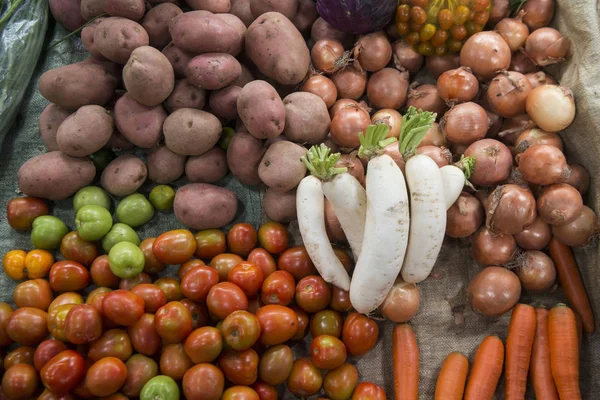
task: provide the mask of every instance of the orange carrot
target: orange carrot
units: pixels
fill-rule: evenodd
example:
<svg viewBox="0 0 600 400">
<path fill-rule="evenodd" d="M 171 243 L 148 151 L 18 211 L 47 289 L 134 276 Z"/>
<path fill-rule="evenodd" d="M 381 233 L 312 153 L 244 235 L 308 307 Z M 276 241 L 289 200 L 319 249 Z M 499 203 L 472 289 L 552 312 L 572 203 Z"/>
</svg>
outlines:
<svg viewBox="0 0 600 400">
<path fill-rule="evenodd" d="M 554 238 L 552 238 L 549 245 L 549 252 L 557 270 L 559 281 L 568 300 L 574 311 L 578 313 L 581 317 L 584 330 L 588 333 L 593 333 L 595 329 L 595 325 L 594 316 L 586 289 L 584 285 L 571 248 L 561 243 Z"/>
<path fill-rule="evenodd" d="M 508 331 L 506 346 L 505 375 L 505 400 L 511 400 L 524 399 L 525 397 L 530 360 L 536 329 L 536 316 L 534 307 L 524 304 L 517 304 L 513 309 Z"/>
<path fill-rule="evenodd" d="M 579 384 L 579 352 L 576 323 L 575 316 L 572 310 L 563 304 L 559 304 L 551 309 L 548 316 L 548 325 L 550 356 L 552 374 L 554 379 L 560 400 L 576 400 L 581 399 Z"/>
<path fill-rule="evenodd" d="M 477 350 L 466 389 L 464 400 L 492 400 L 499 380 L 502 373 L 504 358 L 504 346 L 502 341 L 496 336 L 488 336 L 482 342 Z"/>
<path fill-rule="evenodd" d="M 467 358 L 462 353 L 454 352 L 448 355 L 443 364 L 436 384 L 435 400 L 462 400 L 469 366 Z"/>
<path fill-rule="evenodd" d="M 418 400 L 419 358 L 419 351 L 415 335 L 411 325 L 405 324 L 399 324 L 395 326 L 393 333 L 393 350 L 394 372 L 394 387 L 395 399 L 402 400 Z"/>
<path fill-rule="evenodd" d="M 558 394 L 553 380 L 550 362 L 550 353 L 548 333 L 548 310 L 541 308 L 536 308 L 536 332 L 532 350 L 530 366 L 530 372 L 536 398 L 547 400 L 559 400 Z"/>
</svg>

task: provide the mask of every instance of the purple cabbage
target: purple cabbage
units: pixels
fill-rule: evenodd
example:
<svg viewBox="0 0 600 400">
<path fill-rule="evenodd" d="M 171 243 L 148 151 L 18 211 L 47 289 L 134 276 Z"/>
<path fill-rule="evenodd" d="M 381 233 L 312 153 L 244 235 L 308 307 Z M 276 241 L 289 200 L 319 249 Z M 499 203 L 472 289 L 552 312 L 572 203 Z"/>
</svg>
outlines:
<svg viewBox="0 0 600 400">
<path fill-rule="evenodd" d="M 397 0 L 317 0 L 317 10 L 320 16 L 327 22 L 334 27 L 344 32 L 355 34 L 363 34 L 381 30 L 391 21 L 393 17 L 398 4 Z"/>
</svg>

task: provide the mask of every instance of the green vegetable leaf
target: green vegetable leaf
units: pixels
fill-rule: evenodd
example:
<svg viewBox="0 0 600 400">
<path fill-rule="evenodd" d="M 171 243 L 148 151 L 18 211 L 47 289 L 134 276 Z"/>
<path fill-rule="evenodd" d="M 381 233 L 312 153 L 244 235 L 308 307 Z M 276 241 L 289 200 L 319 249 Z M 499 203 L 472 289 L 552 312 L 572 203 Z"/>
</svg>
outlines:
<svg viewBox="0 0 600 400">
<path fill-rule="evenodd" d="M 420 109 L 418 110 L 411 106 L 403 117 L 402 120 L 399 143 L 399 150 L 402 155 L 406 159 L 413 155 L 427 132 L 432 126 L 437 114 L 430 112 L 426 112 Z"/>
<path fill-rule="evenodd" d="M 324 181 L 331 180 L 336 175 L 342 173 L 347 172 L 347 168 L 344 167 L 340 168 L 334 166 L 340 159 L 340 153 L 336 153 L 330 154 L 331 150 L 328 146 L 322 144 L 319 146 L 312 146 L 305 156 L 301 157 L 301 160 L 310 172 L 311 174 Z"/>
<path fill-rule="evenodd" d="M 510 0 L 510 9 L 512 14 L 517 14 L 520 10 L 523 5 L 528 1 L 526 0 Z"/>
<path fill-rule="evenodd" d="M 388 125 L 384 123 L 379 123 L 377 124 L 372 124 L 368 126 L 364 133 L 359 133 L 359 140 L 361 145 L 358 151 L 359 158 L 365 157 L 369 159 L 381 154 L 383 147 L 389 143 L 386 137 L 388 134 L 390 129 Z"/>
</svg>

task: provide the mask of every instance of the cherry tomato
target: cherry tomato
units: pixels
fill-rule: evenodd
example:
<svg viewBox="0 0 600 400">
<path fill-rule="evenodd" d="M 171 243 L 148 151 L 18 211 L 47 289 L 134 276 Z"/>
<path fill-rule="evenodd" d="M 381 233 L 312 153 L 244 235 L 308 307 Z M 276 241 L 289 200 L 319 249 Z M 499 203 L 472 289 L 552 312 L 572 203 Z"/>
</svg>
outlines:
<svg viewBox="0 0 600 400">
<path fill-rule="evenodd" d="M 356 356 L 365 354 L 373 348 L 377 342 L 379 331 L 377 323 L 373 320 L 361 314 L 352 311 L 346 318 L 343 325 L 342 334 L 342 339 L 347 348 L 348 353 Z"/>
<path fill-rule="evenodd" d="M 217 229 L 209 229 L 200 231 L 195 234 L 196 246 L 196 251 L 195 253 L 196 257 L 205 260 L 209 260 L 218 255 L 225 252 L 227 250 L 226 235 L 221 231 Z"/>
<path fill-rule="evenodd" d="M 320 335 L 330 335 L 339 338 L 341 335 L 343 321 L 342 320 L 342 316 L 338 312 L 330 310 L 322 310 L 313 315 L 310 321 L 310 331 L 313 338 L 315 338 Z"/>
<path fill-rule="evenodd" d="M 33 355 L 33 364 L 37 371 L 41 371 L 42 369 L 48 361 L 61 352 L 67 349 L 66 345 L 62 342 L 54 339 L 49 339 L 44 341 L 37 346 Z"/>
<path fill-rule="evenodd" d="M 323 378 L 320 370 L 307 358 L 300 358 L 294 362 L 291 372 L 286 382 L 288 390 L 293 394 L 299 397 L 309 397 L 318 393 L 322 386 Z"/>
<path fill-rule="evenodd" d="M 60 251 L 65 259 L 77 262 L 87 266 L 91 265 L 99 253 L 98 246 L 94 243 L 82 240 L 77 231 L 72 231 L 63 237 L 60 246 Z"/>
<path fill-rule="evenodd" d="M 356 387 L 354 391 L 352 396 L 352 400 L 386 400 L 386 395 L 384 389 L 372 383 L 368 382 L 360 382 Z"/>
<path fill-rule="evenodd" d="M 144 272 L 148 274 L 153 275 L 157 274 L 165 269 L 166 265 L 162 262 L 154 255 L 153 248 L 154 243 L 157 238 L 146 238 L 140 243 L 139 247 L 142 251 L 144 255 L 145 260 L 144 267 Z"/>
<path fill-rule="evenodd" d="M 78 293 L 74 292 L 67 292 L 59 295 L 53 300 L 48 309 L 49 314 L 52 310 L 52 309 L 58 306 L 68 304 L 83 304 L 84 300 L 82 296 Z"/>
<path fill-rule="evenodd" d="M 329 370 L 334 369 L 342 365 L 346 359 L 346 348 L 343 342 L 336 337 L 328 335 L 321 335 L 314 338 L 311 343 L 310 349 L 311 359 L 314 365 L 321 369 L 325 369 Z"/>
<path fill-rule="evenodd" d="M 298 321 L 297 329 L 294 335 L 291 340 L 296 341 L 302 340 L 305 336 L 308 330 L 309 326 L 309 316 L 305 311 L 300 308 L 296 306 L 291 306 L 292 309 L 296 314 Z"/>
<path fill-rule="evenodd" d="M 352 259 L 348 253 L 344 250 L 337 247 L 333 249 L 336 256 L 340 261 L 348 273 L 351 274 L 354 268 L 354 264 Z"/>
<path fill-rule="evenodd" d="M 6 369 L 2 378 L 2 391 L 8 398 L 16 400 L 25 400 L 30 398 L 35 392 L 39 383 L 37 372 L 33 366 L 28 364 L 18 364 Z"/>
<path fill-rule="evenodd" d="M 250 252 L 257 246 L 257 233 L 255 228 L 251 225 L 247 223 L 237 223 L 231 228 L 227 234 L 227 244 L 231 252 L 239 255 L 246 258 Z"/>
<path fill-rule="evenodd" d="M 91 278 L 88 270 L 84 266 L 77 262 L 73 261 L 63 260 L 53 264 L 50 270 L 49 279 L 51 288 L 56 292 L 75 292 L 84 289 L 90 282 Z"/>
<path fill-rule="evenodd" d="M 124 394 L 129 397 L 139 397 L 143 387 L 149 380 L 158 375 L 158 364 L 152 359 L 140 354 L 135 354 L 126 362 L 127 374 L 127 378 L 121 389 Z"/>
<path fill-rule="evenodd" d="M 5 322 L 4 329 L 7 335 L 14 341 L 23 345 L 34 346 L 42 342 L 48 334 L 47 321 L 47 314 L 45 311 L 29 307 L 16 309 Z"/>
<path fill-rule="evenodd" d="M 7 211 L 6 215 L 9 225 L 14 229 L 18 231 L 26 231 L 31 230 L 33 222 L 38 216 L 47 215 L 49 212 L 48 206 L 45 200 L 33 197 L 24 197 L 22 198 L 12 198 L 7 204 Z"/>
<path fill-rule="evenodd" d="M 192 233 L 187 230 L 180 229 L 166 232 L 157 237 L 152 246 L 153 252 L 156 258 L 161 262 L 165 264 L 182 264 L 189 260 L 194 255 L 196 248 L 196 241 Z"/>
<path fill-rule="evenodd" d="M 181 289 L 179 280 L 169 277 L 163 277 L 158 279 L 153 283 L 164 291 L 167 297 L 167 302 L 176 301 L 183 299 L 183 295 Z"/>
<path fill-rule="evenodd" d="M 13 297 L 15 304 L 18 308 L 29 307 L 37 308 L 44 311 L 47 311 L 53 299 L 53 294 L 48 281 L 41 279 L 34 279 L 19 283 L 14 290 Z"/>
<path fill-rule="evenodd" d="M 155 326 L 155 315 L 148 313 L 143 315 L 141 319 L 135 324 L 128 328 L 128 334 L 131 339 L 131 344 L 136 352 L 143 354 L 147 356 L 152 356 L 158 352 L 161 346 L 161 338 Z"/>
<path fill-rule="evenodd" d="M 85 380 L 85 384 L 93 395 L 101 397 L 112 395 L 118 391 L 125 382 L 127 378 L 127 367 L 120 359 L 113 357 L 106 357 L 96 362 L 88 369 Z"/>
<path fill-rule="evenodd" d="M 66 317 L 64 329 L 65 336 L 72 344 L 85 344 L 93 341 L 99 338 L 102 334 L 103 329 L 101 316 L 95 308 L 91 305 L 83 304 L 85 305 L 76 305 L 70 309 Z"/>
<path fill-rule="evenodd" d="M 264 278 L 262 271 L 258 266 L 248 262 L 242 262 L 229 271 L 228 276 L 228 281 L 235 284 L 243 290 L 248 297 L 253 297 L 260 291 Z"/>
<path fill-rule="evenodd" d="M 224 391 L 225 379 L 222 371 L 214 365 L 206 363 L 201 363 L 194 366 L 185 373 L 182 384 L 184 394 L 187 399 L 219 400 Z"/>
<path fill-rule="evenodd" d="M 260 226 L 258 233 L 258 238 L 260 246 L 272 254 L 280 254 L 287 249 L 289 241 L 289 235 L 285 226 L 280 223 L 272 221 L 270 221 Z"/>
<path fill-rule="evenodd" d="M 205 302 L 211 288 L 219 282 L 219 275 L 216 269 L 208 266 L 198 266 L 187 272 L 181 282 L 181 291 L 184 296 L 191 300 L 199 302 Z"/>
<path fill-rule="evenodd" d="M 196 329 L 189 335 L 184 344 L 184 350 L 193 363 L 197 364 L 202 363 L 210 363 L 217 359 L 221 352 L 223 347 L 222 335 L 219 329 L 207 326 Z"/>
<path fill-rule="evenodd" d="M 152 283 L 152 278 L 146 272 L 142 272 L 132 278 L 126 279 L 121 279 L 119 285 L 119 289 L 124 290 L 131 290 L 138 285 L 146 283 Z"/>
<path fill-rule="evenodd" d="M 291 372 L 294 359 L 294 354 L 289 346 L 282 344 L 268 348 L 261 356 L 259 364 L 259 378 L 263 381 L 271 385 L 275 386 L 285 382 Z"/>
<path fill-rule="evenodd" d="M 312 275 L 316 275 L 317 271 L 308 254 L 304 246 L 300 246 L 298 247 L 293 247 L 288 249 L 282 253 L 278 260 L 278 269 L 291 273 L 295 280 L 298 281 L 307 276 Z"/>
<path fill-rule="evenodd" d="M 251 349 L 248 349 L 240 352 L 229 350 L 224 351 L 219 358 L 218 364 L 227 379 L 234 384 L 239 385 L 251 385 L 257 380 L 258 374 L 258 369 L 259 357 L 255 350 Z"/>
<path fill-rule="evenodd" d="M 192 318 L 192 329 L 196 329 L 203 326 L 207 325 L 210 319 L 205 303 L 198 303 L 188 299 L 184 299 L 180 301 L 188 310 Z"/>
<path fill-rule="evenodd" d="M 289 272 L 282 270 L 278 270 L 269 275 L 263 282 L 261 292 L 261 299 L 264 304 L 277 304 L 286 306 L 290 304 L 294 298 L 295 290 L 296 290 L 294 278 Z"/>
<path fill-rule="evenodd" d="M 260 342 L 265 345 L 274 345 L 283 343 L 293 337 L 296 332 L 298 324 L 298 319 L 295 312 L 291 309 L 287 307 L 278 305 L 266 305 L 258 310 L 256 314 L 261 326 L 261 331 Z"/>
<path fill-rule="evenodd" d="M 3 269 L 7 276 L 14 280 L 21 280 L 27 278 L 26 270 L 25 261 L 27 253 L 22 250 L 11 250 L 4 255 L 3 262 Z"/>
<path fill-rule="evenodd" d="M 331 291 L 328 284 L 318 275 L 312 275 L 304 278 L 297 283 L 295 299 L 299 307 L 309 313 L 313 313 L 325 309 L 329 304 L 331 297 Z"/>
<path fill-rule="evenodd" d="M 119 325 L 128 326 L 134 325 L 143 315 L 145 306 L 143 298 L 134 293 L 133 292 L 119 289 L 106 294 L 103 300 L 103 315 Z"/>
<path fill-rule="evenodd" d="M 251 387 L 245 386 L 233 386 L 226 389 L 221 398 L 223 400 L 260 400 L 259 395 Z"/>
<path fill-rule="evenodd" d="M 145 312 L 149 313 L 153 313 L 157 311 L 160 307 L 164 306 L 167 302 L 166 293 L 157 286 L 153 284 L 145 283 L 143 284 L 139 284 L 132 288 L 131 292 L 143 299 L 144 303 L 144 308 Z"/>
<path fill-rule="evenodd" d="M 193 363 L 192 362 L 185 352 L 183 344 L 179 343 L 175 344 L 170 344 L 165 346 L 162 351 L 159 364 L 161 373 L 175 380 L 181 380 L 188 369 L 192 367 Z"/>
<path fill-rule="evenodd" d="M 96 286 L 101 287 L 107 287 L 113 289 L 115 289 L 119 287 L 120 278 L 115 275 L 110 268 L 107 255 L 101 255 L 94 260 L 90 268 L 90 273 L 92 281 Z"/>
<path fill-rule="evenodd" d="M 247 261 L 258 266 L 262 270 L 264 279 L 269 276 L 269 275 L 277 270 L 277 265 L 272 255 L 264 249 L 260 248 L 256 248 L 251 251 L 247 258 Z"/>
<path fill-rule="evenodd" d="M 261 328 L 258 318 L 254 315 L 244 310 L 238 310 L 227 316 L 223 322 L 221 329 L 222 334 L 225 342 L 228 347 L 234 350 L 239 351 L 245 350 L 253 346 L 258 340 L 260 336 Z"/>
<path fill-rule="evenodd" d="M 52 308 L 49 312 L 47 318 L 47 328 L 50 334 L 56 339 L 63 341 L 68 341 L 65 334 L 65 323 L 68 312 L 77 304 L 65 304 Z"/>
<path fill-rule="evenodd" d="M 86 299 L 85 303 L 93 306 L 100 314 L 103 318 L 103 322 L 106 321 L 108 326 L 113 325 L 117 325 L 112 322 L 107 320 L 103 315 L 103 308 L 102 306 L 103 300 L 107 293 L 112 292 L 112 289 L 104 287 L 100 287 L 95 289 L 90 293 Z"/>
<path fill-rule="evenodd" d="M 34 356 L 35 350 L 33 347 L 25 346 L 21 346 L 11 351 L 4 357 L 3 366 L 5 370 L 8 370 L 11 366 L 22 363 L 27 364 L 34 365 Z"/>
<path fill-rule="evenodd" d="M 218 273 L 220 282 L 224 282 L 228 280 L 228 275 L 231 269 L 244 261 L 241 257 L 235 254 L 228 253 L 224 253 L 216 256 L 210 261 L 210 266 L 216 269 Z"/>
<path fill-rule="evenodd" d="M 27 253 L 25 260 L 26 274 L 29 279 L 44 278 L 48 276 L 51 267 L 54 263 L 54 256 L 48 250 L 35 249 Z"/>
<path fill-rule="evenodd" d="M 277 389 L 273 386 L 261 381 L 256 381 L 251 387 L 257 394 L 260 400 L 278 400 L 278 394 Z"/>
<path fill-rule="evenodd" d="M 126 331 L 121 329 L 110 329 L 112 330 L 105 331 L 100 338 L 90 344 L 87 356 L 90 360 L 94 362 L 106 357 L 114 357 L 118 358 L 122 361 L 126 361 L 131 356 L 133 351 L 130 339 Z"/>
<path fill-rule="evenodd" d="M 206 265 L 202 260 L 196 259 L 192 259 L 181 265 L 178 270 L 178 277 L 181 283 L 183 279 L 187 273 L 196 267 L 201 266 L 206 266 Z"/>
<path fill-rule="evenodd" d="M 13 312 L 13 310 L 10 304 L 4 302 L 0 302 L 0 347 L 9 345 L 13 342 L 6 332 L 4 327 L 6 322 L 9 318 Z"/>
<path fill-rule="evenodd" d="M 349 292 L 342 289 L 334 285 L 332 288 L 332 294 L 330 302 L 330 308 L 336 311 L 341 312 L 347 312 L 351 310 L 352 306 L 350 301 Z"/>
<path fill-rule="evenodd" d="M 85 377 L 85 360 L 78 352 L 71 350 L 64 350 L 52 358 L 45 364 L 40 373 L 42 382 L 48 390 L 57 395 L 64 395 L 72 391 Z"/>
<path fill-rule="evenodd" d="M 239 310 L 247 310 L 248 306 L 248 301 L 247 297 L 239 287 L 229 282 L 221 282 L 211 288 L 207 297 L 207 304 L 209 312 L 213 317 L 219 320 L 223 320 L 234 311 Z"/>
<path fill-rule="evenodd" d="M 157 311 L 155 315 L 155 322 L 156 330 L 166 344 L 183 342 L 192 331 L 192 318 L 190 312 L 181 302 L 173 301 L 168 303 Z"/>
<path fill-rule="evenodd" d="M 344 364 L 328 372 L 325 377 L 323 383 L 323 388 L 326 395 L 332 400 L 346 400 L 350 399 L 355 388 L 358 382 L 358 371 L 352 364 Z"/>
</svg>

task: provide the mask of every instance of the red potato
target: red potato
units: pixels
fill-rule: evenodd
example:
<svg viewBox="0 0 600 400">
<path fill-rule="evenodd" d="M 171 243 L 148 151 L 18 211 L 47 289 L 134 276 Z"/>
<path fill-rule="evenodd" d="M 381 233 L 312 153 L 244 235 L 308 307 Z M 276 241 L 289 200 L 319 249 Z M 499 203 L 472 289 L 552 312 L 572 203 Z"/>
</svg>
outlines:
<svg viewBox="0 0 600 400">
<path fill-rule="evenodd" d="M 109 112 L 103 107 L 95 105 L 90 105 L 82 107 L 63 122 L 58 129 L 56 139 L 59 149 L 66 154 L 75 157 L 85 157 L 101 149 L 108 141 L 113 133 L 114 125 L 113 119 Z"/>
<path fill-rule="evenodd" d="M 296 189 L 286 192 L 278 191 L 268 187 L 263 198 L 263 207 L 268 218 L 275 221 L 284 223 L 296 220 Z"/>
<path fill-rule="evenodd" d="M 192 8 L 198 10 L 204 10 L 209 11 L 213 13 L 226 13 L 230 12 L 231 4 L 230 0 L 186 0 L 187 4 Z"/>
<path fill-rule="evenodd" d="M 231 222 L 234 218 L 237 212 L 237 198 L 234 192 L 227 189 L 208 184 L 198 183 L 193 183 L 181 187 L 176 193 L 174 201 L 174 212 L 177 219 L 183 224 L 191 228 L 199 230 L 213 228 L 220 228 Z"/>
<path fill-rule="evenodd" d="M 170 62 L 165 55 L 155 48 L 148 46 L 143 46 L 135 49 L 132 53 L 123 70 L 123 80 L 125 87 L 133 99 L 142 104 L 148 106 L 157 106 L 166 100 L 173 90 L 175 82 L 174 70 Z"/>
<path fill-rule="evenodd" d="M 96 28 L 105 18 L 98 18 L 93 21 L 88 23 L 81 31 L 81 37 L 82 43 L 85 48 L 91 56 L 99 60 L 106 60 L 106 58 L 101 54 L 96 45 L 94 40 L 94 36 Z M 101 10 L 100 14 L 104 13 Z"/>
<path fill-rule="evenodd" d="M 301 159 L 307 152 L 306 148 L 294 143 L 287 141 L 278 141 L 269 146 L 259 166 L 258 172 L 262 182 L 271 188 L 280 191 L 288 191 L 294 189 L 305 176 L 307 170 Z"/>
<path fill-rule="evenodd" d="M 185 70 L 189 61 L 194 57 L 194 54 L 183 50 L 175 45 L 172 41 L 162 51 L 167 58 L 171 64 L 174 70 L 176 77 L 185 77 Z"/>
<path fill-rule="evenodd" d="M 145 162 L 133 155 L 121 155 L 109 163 L 102 173 L 101 180 L 102 187 L 111 194 L 115 196 L 127 196 L 137 191 L 147 178 L 147 168 Z"/>
<path fill-rule="evenodd" d="M 273 11 L 281 13 L 289 19 L 292 19 L 296 14 L 298 7 L 298 0 L 249 0 L 250 8 L 253 16 L 256 18 L 265 13 Z"/>
<path fill-rule="evenodd" d="M 116 17 L 111 17 L 103 20 L 96 28 L 94 32 L 94 42 L 99 52 L 105 57 L 110 60 L 120 64 L 126 64 L 130 56 L 135 49 L 149 44 L 149 36 L 143 27 L 134 21 L 128 19 Z"/>
<path fill-rule="evenodd" d="M 247 84 L 254 80 L 254 77 L 251 71 L 243 64 L 241 65 L 242 71 L 239 77 L 233 82 L 232 86 L 238 86 L 242 88 Z"/>
<path fill-rule="evenodd" d="M 165 102 L 165 106 L 171 113 L 182 108 L 189 108 L 201 110 L 205 108 L 207 94 L 206 90 L 197 87 L 188 83 L 186 79 L 176 80 L 176 82 L 173 90 Z"/>
<path fill-rule="evenodd" d="M 178 6 L 172 3 L 162 3 L 150 9 L 142 19 L 141 24 L 149 35 L 149 44 L 158 49 L 162 49 L 171 42 L 171 37 L 169 31 L 169 25 L 171 20 L 184 12 Z"/>
<path fill-rule="evenodd" d="M 56 139 L 57 132 L 59 127 L 65 119 L 71 115 L 70 111 L 62 108 L 55 104 L 49 104 L 44 110 L 40 116 L 39 123 L 39 129 L 42 140 L 48 151 L 55 151 L 59 149 Z"/>
<path fill-rule="evenodd" d="M 225 150 L 219 147 L 213 147 L 212 149 L 201 155 L 189 157 L 185 165 L 185 174 L 189 181 L 193 183 L 215 183 L 227 175 L 228 171 L 227 156 Z"/>
<path fill-rule="evenodd" d="M 56 21 L 69 31 L 73 31 L 81 27 L 86 22 L 81 13 L 80 0 L 49 0 L 49 6 L 52 14 Z"/>
<path fill-rule="evenodd" d="M 86 21 L 89 21 L 94 18 L 104 13 L 103 4 L 103 0 L 81 0 L 80 5 L 80 10 L 81 14 Z"/>
<path fill-rule="evenodd" d="M 144 0 L 103 0 L 103 6 L 104 12 L 113 17 L 120 17 L 136 21 L 140 20 L 144 16 L 145 10 L 145 4 Z"/>
<path fill-rule="evenodd" d="M 162 105 L 148 106 L 139 103 L 126 92 L 115 104 L 113 112 L 116 126 L 125 137 L 129 141 L 139 147 L 146 148 L 152 148 L 157 144 L 162 135 L 162 127 L 167 115 Z"/>
<path fill-rule="evenodd" d="M 277 137 L 282 133 L 285 126 L 285 107 L 280 97 L 275 88 L 265 81 L 257 80 L 247 84 L 238 95 L 237 106 L 238 113 L 248 132 L 258 139 L 265 139 Z"/>
<path fill-rule="evenodd" d="M 239 86 L 233 85 L 211 92 L 209 99 L 209 105 L 211 110 L 217 117 L 229 120 L 235 119 L 238 117 L 237 104 L 237 100 L 242 89 L 243 88 Z"/>
<path fill-rule="evenodd" d="M 250 0 L 230 0 L 231 6 L 229 12 L 230 13 L 238 17 L 245 25 L 247 28 L 253 22 L 255 18 L 252 13 L 250 7 Z"/>
<path fill-rule="evenodd" d="M 283 100 L 286 121 L 283 133 L 289 140 L 302 143 L 314 144 L 322 142 L 328 134 L 331 121 L 325 102 L 318 96 L 314 94 L 305 92 L 297 92 L 286 96 Z"/>
<path fill-rule="evenodd" d="M 231 55 L 226 53 L 206 53 L 195 57 L 190 60 L 186 69 L 185 73 L 188 83 L 207 90 L 214 90 L 224 88 L 236 80 L 241 73 L 241 66 L 237 59 Z"/>
<path fill-rule="evenodd" d="M 148 170 L 148 178 L 152 181 L 159 184 L 168 184 L 173 182 L 183 175 L 186 158 L 185 156 L 174 153 L 165 146 L 158 146 L 153 149 L 147 154 L 146 158 Z"/>
<path fill-rule="evenodd" d="M 204 153 L 209 150 L 218 142 L 222 129 L 221 123 L 214 115 L 204 111 L 188 108 L 182 108 L 177 110 L 168 116 L 164 123 L 163 128 L 166 146 L 174 153 L 184 155 L 199 155 Z"/>
<path fill-rule="evenodd" d="M 315 21 L 318 17 L 318 13 L 316 9 L 316 3 L 312 0 L 298 0 L 298 5 L 295 16 L 291 20 L 298 30 L 305 35 L 310 29 Z"/>
<path fill-rule="evenodd" d="M 227 165 L 234 176 L 243 184 L 251 186 L 258 185 L 261 181 L 258 172 L 259 165 L 266 150 L 263 141 L 260 140 L 248 133 L 240 131 L 235 134 L 231 140 L 227 149 Z"/>
</svg>

